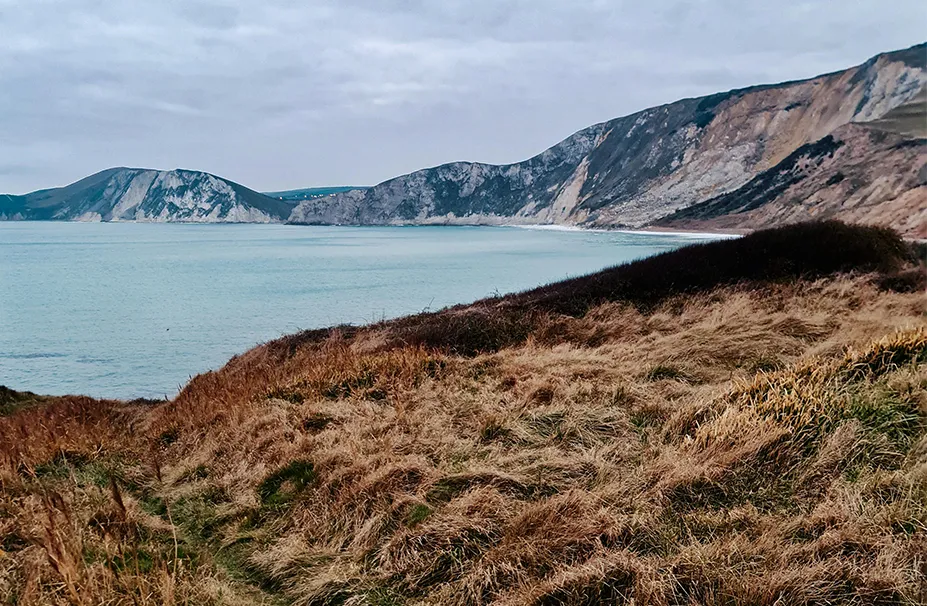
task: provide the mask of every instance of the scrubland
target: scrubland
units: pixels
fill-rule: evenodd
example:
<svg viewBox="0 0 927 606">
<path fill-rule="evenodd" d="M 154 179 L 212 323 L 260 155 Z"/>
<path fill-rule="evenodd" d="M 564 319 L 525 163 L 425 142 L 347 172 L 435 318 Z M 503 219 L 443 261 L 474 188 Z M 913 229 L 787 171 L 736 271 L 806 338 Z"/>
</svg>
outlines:
<svg viewBox="0 0 927 606">
<path fill-rule="evenodd" d="M 759 232 L 739 240 L 702 245 L 528 292 L 365 327 L 341 327 L 292 335 L 246 352 L 215 372 L 197 376 L 170 402 L 117 402 L 78 397 L 50 398 L 3 390 L 0 397 L 0 598 L 9 604 L 487 604 L 510 605 L 656 604 L 917 604 L 927 602 L 927 321 L 923 255 L 888 231 L 826 223 Z"/>
</svg>

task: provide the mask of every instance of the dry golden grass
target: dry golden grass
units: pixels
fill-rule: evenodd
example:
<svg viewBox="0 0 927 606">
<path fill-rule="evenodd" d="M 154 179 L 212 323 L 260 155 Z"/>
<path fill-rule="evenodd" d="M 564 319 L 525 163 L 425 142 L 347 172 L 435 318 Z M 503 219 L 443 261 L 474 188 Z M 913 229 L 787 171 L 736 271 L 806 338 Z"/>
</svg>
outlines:
<svg viewBox="0 0 927 606">
<path fill-rule="evenodd" d="M 0 416 L 0 594 L 8 604 L 498 604 L 502 605 L 657 604 L 915 604 L 927 602 L 927 322 L 924 292 L 887 292 L 880 274 L 852 274 L 807 281 L 723 286 L 645 307 L 607 301 L 580 315 L 536 314 L 526 337 L 477 356 L 403 343 L 409 323 L 314 333 L 267 344 L 232 360 L 224 369 L 195 378 L 172 402 L 135 406 L 68 397 L 35 403 Z"/>
</svg>

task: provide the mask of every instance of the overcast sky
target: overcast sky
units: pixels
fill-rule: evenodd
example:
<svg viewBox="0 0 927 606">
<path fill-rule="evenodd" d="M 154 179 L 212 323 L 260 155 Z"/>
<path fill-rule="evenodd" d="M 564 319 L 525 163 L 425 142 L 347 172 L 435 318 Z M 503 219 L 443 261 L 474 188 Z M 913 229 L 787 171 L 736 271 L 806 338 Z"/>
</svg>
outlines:
<svg viewBox="0 0 927 606">
<path fill-rule="evenodd" d="M 346 184 L 371 184 L 422 167 L 455 160 L 513 162 L 532 156 L 584 126 L 662 103 L 746 85 L 806 77 L 858 64 L 874 54 L 920 43 L 927 30 L 927 13 L 922 0 L 699 1 L 457 0 L 0 0 L 0 192 L 17 193 L 64 184 L 110 166 L 203 169 L 260 190 Z"/>
</svg>

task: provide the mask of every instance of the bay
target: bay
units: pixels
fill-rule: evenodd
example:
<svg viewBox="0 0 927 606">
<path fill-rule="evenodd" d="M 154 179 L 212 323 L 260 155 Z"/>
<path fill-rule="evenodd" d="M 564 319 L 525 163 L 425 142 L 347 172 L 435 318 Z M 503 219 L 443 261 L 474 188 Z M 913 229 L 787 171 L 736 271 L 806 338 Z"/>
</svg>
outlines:
<svg viewBox="0 0 927 606">
<path fill-rule="evenodd" d="M 521 290 L 665 251 L 709 237 L 502 227 L 318 227 L 275 225 L 218 225 L 41 222 L 0 222 L 0 385 L 52 395 L 79 393 L 103 398 L 170 397 L 193 375 L 222 366 L 230 357 L 264 341 L 300 330 L 346 323 L 360 324 Z"/>
</svg>

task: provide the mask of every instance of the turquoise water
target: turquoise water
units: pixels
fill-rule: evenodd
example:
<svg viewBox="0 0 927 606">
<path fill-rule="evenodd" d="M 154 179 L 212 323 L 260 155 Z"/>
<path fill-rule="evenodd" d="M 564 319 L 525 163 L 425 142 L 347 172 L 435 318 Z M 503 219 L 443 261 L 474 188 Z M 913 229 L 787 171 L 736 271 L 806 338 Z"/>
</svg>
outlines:
<svg viewBox="0 0 927 606">
<path fill-rule="evenodd" d="M 230 357 L 264 341 L 299 330 L 343 323 L 364 323 L 525 289 L 671 249 L 693 241 L 691 237 L 487 227 L 412 227 L 366 228 L 265 225 L 97 224 L 45 222 L 0 222 L 0 385 L 47 394 L 75 393 L 119 398 L 172 396 L 192 375 L 222 366 Z"/>
</svg>

